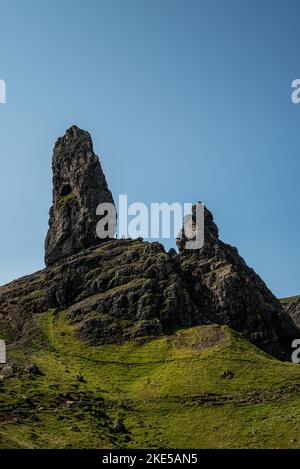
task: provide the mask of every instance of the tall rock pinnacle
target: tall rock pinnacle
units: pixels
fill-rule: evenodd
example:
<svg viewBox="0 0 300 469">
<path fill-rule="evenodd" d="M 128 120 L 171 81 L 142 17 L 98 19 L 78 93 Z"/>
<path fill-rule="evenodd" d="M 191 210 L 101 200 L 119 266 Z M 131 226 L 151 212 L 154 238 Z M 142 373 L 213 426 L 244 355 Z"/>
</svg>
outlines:
<svg viewBox="0 0 300 469">
<path fill-rule="evenodd" d="M 73 125 L 55 144 L 52 163 L 53 177 L 53 204 L 49 213 L 49 228 L 45 244 L 45 260 L 46 266 L 50 266 L 58 261 L 79 251 L 97 244 L 101 241 L 96 236 L 96 227 L 98 219 L 96 215 L 96 209 L 99 204 L 105 202 L 113 203 L 113 198 L 108 186 L 98 158 L 94 153 L 92 140 L 89 133 Z"/>
</svg>

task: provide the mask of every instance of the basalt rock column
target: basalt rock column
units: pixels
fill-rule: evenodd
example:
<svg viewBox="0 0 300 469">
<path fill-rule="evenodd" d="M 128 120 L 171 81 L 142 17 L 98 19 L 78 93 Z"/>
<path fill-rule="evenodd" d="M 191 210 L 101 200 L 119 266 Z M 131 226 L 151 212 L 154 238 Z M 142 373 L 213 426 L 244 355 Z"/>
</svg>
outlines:
<svg viewBox="0 0 300 469">
<path fill-rule="evenodd" d="M 86 248 L 96 245 L 101 241 L 96 234 L 96 226 L 99 219 L 96 214 L 97 206 L 101 203 L 106 202 L 113 203 L 113 198 L 108 186 L 98 158 L 94 153 L 92 140 L 89 133 L 73 125 L 55 144 L 52 163 L 53 177 L 53 204 L 49 213 L 49 228 L 45 244 L 45 260 L 46 266 L 50 266 L 62 259 Z"/>
</svg>

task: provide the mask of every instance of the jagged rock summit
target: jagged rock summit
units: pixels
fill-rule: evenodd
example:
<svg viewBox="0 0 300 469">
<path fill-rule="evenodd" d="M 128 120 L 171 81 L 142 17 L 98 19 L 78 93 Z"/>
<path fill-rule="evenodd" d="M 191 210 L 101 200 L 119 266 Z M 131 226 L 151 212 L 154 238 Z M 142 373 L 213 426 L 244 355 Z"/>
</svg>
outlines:
<svg viewBox="0 0 300 469">
<path fill-rule="evenodd" d="M 90 134 L 75 125 L 66 131 L 65 135 L 57 140 L 54 149 L 52 162 L 53 180 L 53 203 L 49 215 L 49 228 L 45 244 L 45 260 L 46 266 L 51 266 L 58 261 L 84 249 L 95 245 L 100 242 L 96 235 L 96 226 L 97 222 L 96 209 L 99 204 L 105 202 L 113 203 L 113 198 L 108 186 L 98 158 L 94 153 L 92 140 Z"/>
<path fill-rule="evenodd" d="M 286 312 L 279 301 L 253 269 L 248 266 L 236 248 L 220 240 L 218 228 L 214 221 L 212 213 L 205 206 L 204 217 L 204 246 L 198 250 L 185 250 L 186 241 L 184 236 L 176 242 L 179 248 L 182 268 L 190 282 L 194 297 L 204 315 L 208 316 L 212 322 L 228 325 L 239 332 L 257 346 L 272 354 L 280 357 L 279 351 L 285 348 L 290 351 L 292 340 L 299 335 L 299 331 L 290 317 Z M 195 224 L 195 206 L 193 206 L 193 221 Z M 198 289 L 200 280 L 202 288 Z"/>
</svg>

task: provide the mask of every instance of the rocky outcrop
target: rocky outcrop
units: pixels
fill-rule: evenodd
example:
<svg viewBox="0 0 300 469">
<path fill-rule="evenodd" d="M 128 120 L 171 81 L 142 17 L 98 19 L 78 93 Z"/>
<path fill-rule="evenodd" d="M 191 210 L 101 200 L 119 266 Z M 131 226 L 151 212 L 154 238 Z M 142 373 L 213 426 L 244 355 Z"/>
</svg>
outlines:
<svg viewBox="0 0 300 469">
<path fill-rule="evenodd" d="M 210 212 L 206 209 L 206 243 L 200 251 L 187 253 L 182 245 L 180 256 L 173 249 L 167 254 L 160 243 L 150 243 L 139 240 L 111 240 L 73 255 L 44 270 L 18 280 L 0 288 L 0 330 L 7 343 L 36 343 L 38 333 L 38 323 L 44 312 L 51 310 L 74 328 L 74 334 L 83 341 L 92 345 L 122 342 L 133 338 L 155 336 L 173 333 L 177 328 L 205 324 L 226 324 L 238 331 L 259 347 L 277 357 L 289 359 L 292 339 L 300 337 L 299 331 L 261 279 L 248 267 L 235 249 L 219 240 L 218 231 Z"/>
<path fill-rule="evenodd" d="M 211 321 L 220 324 L 226 324 L 238 331 L 259 347 L 276 356 L 281 356 L 285 349 L 290 353 L 292 340 L 299 336 L 299 331 L 284 310 L 279 302 L 252 268 L 248 267 L 236 248 L 222 242 L 219 238 L 218 229 L 209 210 L 205 208 L 204 246 L 199 250 L 185 250 L 185 236 L 178 240 L 178 246 L 180 250 L 181 266 L 190 285 L 193 297 L 203 314 L 209 317 Z M 195 205 L 193 211 L 193 220 L 195 223 Z"/>
<path fill-rule="evenodd" d="M 178 327 L 190 326 L 195 324 L 208 322 L 192 299 L 186 282 L 182 275 L 178 257 L 172 253 L 168 254 L 159 243 L 148 243 L 141 240 L 112 240 L 103 243 L 98 247 L 85 250 L 32 275 L 20 279 L 0 288 L 0 330 L 5 332 L 6 343 L 36 340 L 36 325 L 40 315 L 49 310 L 63 312 L 64 319 L 75 327 L 75 336 L 90 344 L 97 344 L 119 342 L 140 336 L 156 336 L 168 333 Z"/>
<path fill-rule="evenodd" d="M 257 346 L 277 357 L 290 359 L 292 341 L 300 336 L 300 332 L 281 305 L 254 270 L 248 267 L 236 249 L 220 240 L 217 227 L 209 210 L 205 209 L 205 241 L 203 247 L 197 250 L 187 250 L 185 236 L 178 240 L 179 256 L 173 249 L 167 254 L 160 243 L 149 243 L 142 240 L 99 240 L 96 235 L 96 207 L 102 202 L 114 202 L 98 159 L 94 153 L 90 134 L 74 126 L 55 145 L 53 157 L 53 206 L 50 211 L 49 230 L 46 241 L 46 269 L 18 280 L 0 288 L 0 322 L 1 338 L 10 343 L 36 341 L 40 333 L 37 324 L 44 313 L 50 310 L 69 324 L 78 338 L 92 345 L 122 341 L 138 337 L 156 336 L 174 332 L 176 328 L 204 324 L 225 324 L 239 332 Z M 195 206 L 192 216 L 195 222 Z M 296 319 L 297 313 L 291 313 Z"/>
<path fill-rule="evenodd" d="M 89 133 L 73 125 L 63 137 L 58 139 L 54 148 L 52 164 L 53 176 L 53 204 L 50 210 L 49 229 L 45 244 L 45 260 L 46 266 L 52 265 L 58 261 L 84 249 L 96 245 L 101 241 L 96 234 L 96 226 L 99 219 L 96 215 L 96 207 L 103 202 L 113 203 L 112 195 L 108 188 L 107 183 L 98 158 L 94 153 L 91 137 Z"/>
<path fill-rule="evenodd" d="M 293 296 L 295 297 L 285 298 L 280 300 L 282 305 L 286 311 L 290 316 L 296 325 L 300 328 L 300 296 Z"/>
</svg>

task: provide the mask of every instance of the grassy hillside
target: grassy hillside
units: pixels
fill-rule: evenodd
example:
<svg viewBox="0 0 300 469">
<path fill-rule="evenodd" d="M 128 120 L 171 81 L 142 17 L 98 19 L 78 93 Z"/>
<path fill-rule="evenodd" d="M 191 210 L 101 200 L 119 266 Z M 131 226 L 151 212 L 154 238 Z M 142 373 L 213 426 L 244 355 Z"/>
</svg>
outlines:
<svg viewBox="0 0 300 469">
<path fill-rule="evenodd" d="M 300 448 L 300 366 L 279 362 L 256 348 L 225 326 L 203 326 L 178 330 L 175 335 L 152 339 L 137 339 L 121 345 L 88 346 L 73 337 L 72 328 L 64 319 L 64 314 L 52 310 L 39 316 L 35 325 L 36 333 L 30 343 L 9 350 L 9 361 L 14 370 L 14 376 L 2 380 L 0 386 L 0 448 L 77 448 L 112 447 L 131 448 L 180 448 Z M 41 374 L 29 372 L 26 368 L 30 362 L 36 364 Z"/>
<path fill-rule="evenodd" d="M 282 298 L 280 300 L 282 304 L 288 304 L 299 300 L 300 299 L 300 295 L 297 295 L 297 296 Z"/>
</svg>

